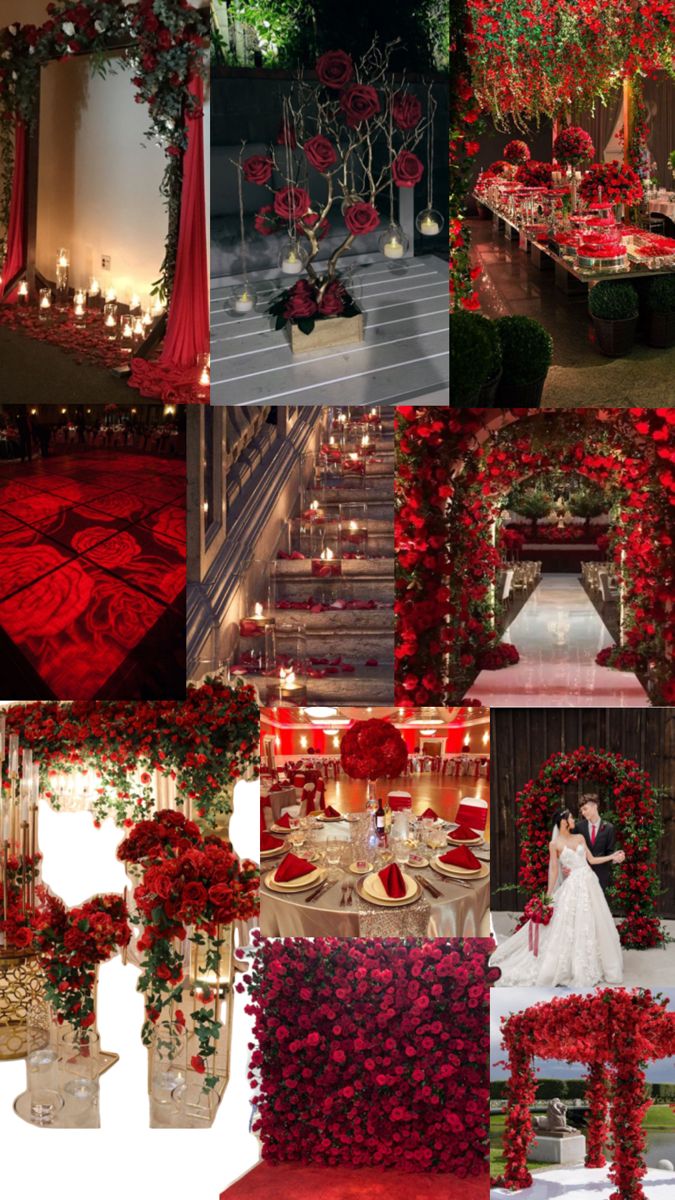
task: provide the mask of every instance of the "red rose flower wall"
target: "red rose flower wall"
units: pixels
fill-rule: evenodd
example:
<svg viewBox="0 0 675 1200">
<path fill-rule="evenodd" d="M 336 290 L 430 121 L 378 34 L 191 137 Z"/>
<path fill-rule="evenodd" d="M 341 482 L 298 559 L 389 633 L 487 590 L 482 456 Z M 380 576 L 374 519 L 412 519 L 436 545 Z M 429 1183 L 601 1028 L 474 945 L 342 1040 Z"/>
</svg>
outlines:
<svg viewBox="0 0 675 1200">
<path fill-rule="evenodd" d="M 491 943 L 479 940 L 407 940 L 316 939 L 263 940 L 249 976 L 256 1045 L 251 1058 L 251 1081 L 258 1113 L 254 1127 L 262 1140 L 264 1160 L 277 1163 L 300 1161 L 329 1168 L 375 1166 L 402 1172 L 445 1172 L 461 1178 L 481 1175 L 486 1170 L 488 1110 L 488 994 L 493 975 L 486 962 Z"/>
</svg>

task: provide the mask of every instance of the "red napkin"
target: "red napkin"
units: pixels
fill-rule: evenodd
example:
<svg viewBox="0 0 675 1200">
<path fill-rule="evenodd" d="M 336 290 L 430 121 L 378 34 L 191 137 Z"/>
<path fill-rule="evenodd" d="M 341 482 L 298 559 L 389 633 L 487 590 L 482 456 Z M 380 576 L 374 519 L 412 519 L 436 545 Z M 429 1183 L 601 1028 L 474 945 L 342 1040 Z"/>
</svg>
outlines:
<svg viewBox="0 0 675 1200">
<path fill-rule="evenodd" d="M 435 811 L 429 806 L 421 815 L 421 819 L 437 819 L 437 815 Z"/>
<path fill-rule="evenodd" d="M 329 806 L 324 809 L 324 815 L 328 817 L 334 818 L 342 816 L 341 814 L 331 806 Z"/>
<path fill-rule="evenodd" d="M 260 845 L 261 851 L 270 851 L 278 848 L 284 845 L 283 839 L 276 838 L 266 832 L 261 832 Z"/>
<path fill-rule="evenodd" d="M 276 882 L 288 882 L 312 872 L 316 869 L 314 865 L 307 860 L 300 858 L 291 852 L 289 852 L 275 871 L 274 878 Z"/>
<path fill-rule="evenodd" d="M 401 870 L 397 863 L 392 863 L 379 872 L 379 877 L 389 898 L 403 898 L 406 894 L 406 887 Z"/>
<path fill-rule="evenodd" d="M 472 829 L 466 825 L 460 824 L 458 827 L 450 832 L 450 837 L 455 840 L 460 841 L 474 841 L 479 835 Z"/>
<path fill-rule="evenodd" d="M 438 857 L 440 862 L 453 866 L 469 870 L 478 870 L 481 866 L 481 861 L 465 846 L 459 846 Z"/>
<path fill-rule="evenodd" d="M 286 813 L 275 822 L 278 827 L 286 829 L 291 829 L 290 817 L 288 813 Z"/>
</svg>

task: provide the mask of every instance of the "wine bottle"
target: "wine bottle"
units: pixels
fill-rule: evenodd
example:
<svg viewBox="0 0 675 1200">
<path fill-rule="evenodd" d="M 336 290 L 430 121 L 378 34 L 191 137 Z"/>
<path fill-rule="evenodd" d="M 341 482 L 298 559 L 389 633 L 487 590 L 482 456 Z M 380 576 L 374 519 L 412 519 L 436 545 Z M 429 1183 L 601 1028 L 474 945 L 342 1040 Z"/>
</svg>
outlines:
<svg viewBox="0 0 675 1200">
<path fill-rule="evenodd" d="M 375 828 L 377 836 L 380 840 L 384 839 L 386 832 L 385 824 L 386 820 L 385 815 L 385 810 L 381 799 L 378 799 L 378 804 L 375 815 Z"/>
</svg>

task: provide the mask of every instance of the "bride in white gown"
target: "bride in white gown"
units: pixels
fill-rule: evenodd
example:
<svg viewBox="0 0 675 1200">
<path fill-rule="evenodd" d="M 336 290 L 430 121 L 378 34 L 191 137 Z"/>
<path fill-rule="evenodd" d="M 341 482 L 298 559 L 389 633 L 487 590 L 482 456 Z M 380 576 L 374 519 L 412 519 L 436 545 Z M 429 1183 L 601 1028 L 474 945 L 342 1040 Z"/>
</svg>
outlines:
<svg viewBox="0 0 675 1200">
<path fill-rule="evenodd" d="M 553 902 L 553 915 L 548 925 L 540 925 L 538 956 L 530 948 L 529 922 L 497 948 L 490 961 L 492 967 L 498 967 L 502 973 L 497 986 L 566 986 L 574 988 L 590 988 L 601 982 L 620 984 L 623 977 L 622 953 L 618 933 L 599 881 L 591 866 L 609 862 L 623 862 L 625 857 L 622 851 L 603 857 L 594 857 L 582 836 L 574 833 L 575 819 L 568 809 L 560 814 L 550 847 L 548 893 Z"/>
</svg>

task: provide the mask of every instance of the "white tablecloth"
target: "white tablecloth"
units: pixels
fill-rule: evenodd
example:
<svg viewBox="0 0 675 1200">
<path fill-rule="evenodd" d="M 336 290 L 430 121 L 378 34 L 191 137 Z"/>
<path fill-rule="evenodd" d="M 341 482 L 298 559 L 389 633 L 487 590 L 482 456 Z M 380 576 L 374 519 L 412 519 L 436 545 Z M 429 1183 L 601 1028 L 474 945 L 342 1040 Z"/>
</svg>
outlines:
<svg viewBox="0 0 675 1200">
<path fill-rule="evenodd" d="M 673 220 L 675 220 L 675 201 L 671 199 L 671 193 L 661 193 L 655 197 L 651 195 L 648 199 L 648 207 L 650 212 L 655 212 L 665 214 Z"/>
</svg>

